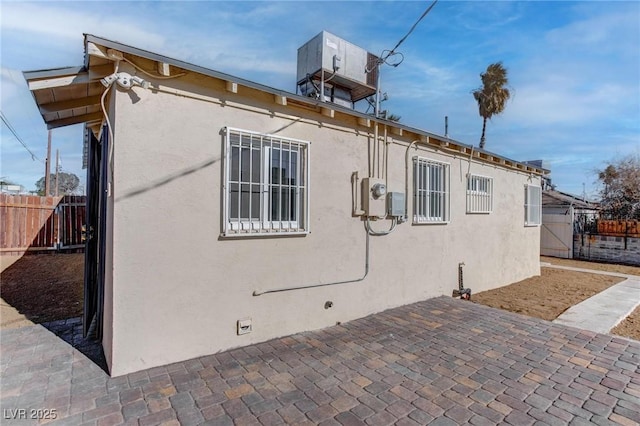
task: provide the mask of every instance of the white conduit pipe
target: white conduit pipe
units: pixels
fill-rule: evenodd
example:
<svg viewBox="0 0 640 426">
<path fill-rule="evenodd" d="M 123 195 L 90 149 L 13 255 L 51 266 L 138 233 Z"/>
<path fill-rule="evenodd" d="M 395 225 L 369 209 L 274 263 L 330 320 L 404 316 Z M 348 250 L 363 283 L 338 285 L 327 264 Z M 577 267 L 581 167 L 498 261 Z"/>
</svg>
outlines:
<svg viewBox="0 0 640 426">
<path fill-rule="evenodd" d="M 389 146 L 390 142 L 388 142 L 388 140 L 387 125 L 385 123 L 384 130 L 384 158 L 383 169 L 385 181 L 385 184 L 387 188 L 389 187 L 388 182 L 388 158 Z"/>
<path fill-rule="evenodd" d="M 114 157 L 114 148 L 113 131 L 110 119 L 107 112 L 104 101 L 108 93 L 112 86 L 111 84 L 110 86 L 106 88 L 101 97 L 101 106 L 104 117 L 107 125 L 108 133 L 109 152 L 107 161 L 108 161 L 110 173 L 110 177 L 107 183 L 108 186 L 107 195 L 109 198 L 112 194 L 112 186 L 114 179 L 114 163 L 113 165 Z M 114 67 L 114 74 L 117 74 L 119 69 L 119 61 L 116 61 Z"/>
<path fill-rule="evenodd" d="M 377 121 L 375 122 L 374 123 L 374 133 L 373 156 L 373 168 L 371 177 L 379 177 L 378 157 L 377 155 L 379 147 L 378 144 L 378 125 Z"/>
<path fill-rule="evenodd" d="M 405 208 L 404 221 L 408 221 L 408 210 L 409 188 L 409 154 L 411 147 L 417 143 L 421 140 L 413 140 L 409 145 L 406 150 L 405 159 Z M 417 151 L 417 146 L 416 149 Z"/>
</svg>

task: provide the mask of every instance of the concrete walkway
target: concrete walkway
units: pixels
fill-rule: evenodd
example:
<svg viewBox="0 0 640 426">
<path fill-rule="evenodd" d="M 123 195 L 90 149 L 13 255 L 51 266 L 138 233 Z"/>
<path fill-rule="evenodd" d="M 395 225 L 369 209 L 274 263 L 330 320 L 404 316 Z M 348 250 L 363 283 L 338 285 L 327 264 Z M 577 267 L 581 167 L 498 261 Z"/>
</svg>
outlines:
<svg viewBox="0 0 640 426">
<path fill-rule="evenodd" d="M 597 294 L 570 308 L 552 322 L 601 333 L 608 333 L 619 323 L 636 309 L 640 304 L 640 276 L 593 270 L 580 268 L 542 264 L 542 266 L 560 269 L 626 278 L 625 280 Z"/>
<path fill-rule="evenodd" d="M 0 331 L 0 411 L 2 424 L 30 425 L 55 419 L 53 424 L 70 425 L 233 425 L 418 425 L 495 424 L 534 425 L 640 424 L 640 342 L 574 328 L 446 297 L 440 297 L 390 310 L 322 330 L 300 334 L 118 377 L 111 378 L 85 355 L 41 325 Z M 73 338 L 80 330 L 76 320 L 51 328 L 74 345 L 88 344 Z"/>
</svg>

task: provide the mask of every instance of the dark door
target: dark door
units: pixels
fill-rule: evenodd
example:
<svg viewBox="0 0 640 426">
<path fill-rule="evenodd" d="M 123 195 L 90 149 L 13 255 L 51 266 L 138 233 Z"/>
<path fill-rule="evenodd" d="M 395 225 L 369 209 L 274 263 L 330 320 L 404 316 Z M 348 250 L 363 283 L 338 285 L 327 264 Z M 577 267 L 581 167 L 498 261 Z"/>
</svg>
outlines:
<svg viewBox="0 0 640 426">
<path fill-rule="evenodd" d="M 85 338 L 89 337 L 100 341 L 102 337 L 103 303 L 104 299 L 104 273 L 106 218 L 108 143 L 109 145 L 106 129 L 103 129 L 101 140 L 96 139 L 91 131 L 87 131 L 88 143 L 87 190 L 85 260 L 83 332 Z"/>
</svg>

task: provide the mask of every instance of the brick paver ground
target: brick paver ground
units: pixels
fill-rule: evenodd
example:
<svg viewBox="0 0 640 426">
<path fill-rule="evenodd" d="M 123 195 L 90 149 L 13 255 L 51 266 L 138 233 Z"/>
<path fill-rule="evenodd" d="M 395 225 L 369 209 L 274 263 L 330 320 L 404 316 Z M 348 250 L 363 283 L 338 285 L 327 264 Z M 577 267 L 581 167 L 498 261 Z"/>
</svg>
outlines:
<svg viewBox="0 0 640 426">
<path fill-rule="evenodd" d="M 510 424 L 516 425 L 613 424 L 640 424 L 640 342 L 575 329 L 458 300 L 442 297 L 390 310 L 319 331 L 302 333 L 263 343 L 111 379 L 91 360 L 42 326 L 1 331 L 1 394 L 2 424 L 37 424 L 35 417 L 56 414 L 56 424 L 129 425 L 256 424 L 397 425 Z M 66 333 L 60 328 L 55 332 L 62 336 Z"/>
</svg>

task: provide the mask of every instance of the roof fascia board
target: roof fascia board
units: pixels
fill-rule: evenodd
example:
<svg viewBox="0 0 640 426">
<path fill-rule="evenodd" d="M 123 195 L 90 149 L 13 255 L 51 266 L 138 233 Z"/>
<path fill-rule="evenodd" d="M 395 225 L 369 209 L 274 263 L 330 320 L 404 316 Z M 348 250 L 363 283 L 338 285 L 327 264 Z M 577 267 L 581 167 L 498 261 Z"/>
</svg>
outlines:
<svg viewBox="0 0 640 426">
<path fill-rule="evenodd" d="M 113 66 L 109 64 L 94 67 L 89 70 L 83 66 L 70 67 L 47 70 L 24 71 L 23 75 L 31 91 L 64 86 L 75 84 L 80 84 L 87 83 L 98 80 L 113 72 Z"/>
<path fill-rule="evenodd" d="M 45 89 L 68 86 L 76 84 L 83 84 L 91 82 L 88 72 L 79 72 L 78 74 L 46 78 L 37 80 L 27 80 L 29 90 L 34 91 Z"/>
<path fill-rule="evenodd" d="M 56 78 L 66 76 L 75 75 L 84 72 L 86 72 L 86 68 L 83 66 L 74 66 L 72 67 L 68 67 L 44 70 L 24 71 L 23 76 L 27 81 L 32 80 L 45 79 Z"/>
<path fill-rule="evenodd" d="M 35 80 L 43 78 L 51 78 L 64 76 L 66 75 L 77 74 L 81 72 L 86 71 L 86 68 L 82 66 L 73 67 L 55 68 L 47 70 L 23 71 L 22 74 L 25 80 Z"/>
</svg>

